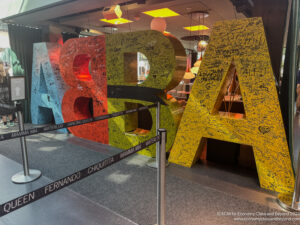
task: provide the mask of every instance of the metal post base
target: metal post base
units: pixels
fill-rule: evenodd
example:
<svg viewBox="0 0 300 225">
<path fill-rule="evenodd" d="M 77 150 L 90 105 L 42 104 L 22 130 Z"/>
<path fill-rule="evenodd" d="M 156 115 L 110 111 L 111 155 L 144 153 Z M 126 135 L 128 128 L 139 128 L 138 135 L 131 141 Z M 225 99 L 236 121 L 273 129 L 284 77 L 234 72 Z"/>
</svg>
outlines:
<svg viewBox="0 0 300 225">
<path fill-rule="evenodd" d="M 151 168 L 156 168 L 157 169 L 158 168 L 157 163 L 157 159 L 155 158 L 153 158 L 149 160 L 146 165 Z M 165 166 L 168 167 L 169 166 L 169 162 L 166 160 Z"/>
<path fill-rule="evenodd" d="M 25 176 L 23 171 L 22 171 L 18 173 L 13 176 L 12 177 L 11 179 L 13 183 L 22 184 L 31 182 L 35 180 L 36 180 L 41 177 L 41 171 L 32 169 L 29 169 L 29 175 L 27 176 Z"/>
<path fill-rule="evenodd" d="M 287 211 L 292 212 L 299 212 L 300 214 L 300 204 L 294 206 L 292 205 L 293 199 L 293 194 L 290 195 L 278 194 L 278 196 L 276 200 L 280 207 Z"/>
</svg>

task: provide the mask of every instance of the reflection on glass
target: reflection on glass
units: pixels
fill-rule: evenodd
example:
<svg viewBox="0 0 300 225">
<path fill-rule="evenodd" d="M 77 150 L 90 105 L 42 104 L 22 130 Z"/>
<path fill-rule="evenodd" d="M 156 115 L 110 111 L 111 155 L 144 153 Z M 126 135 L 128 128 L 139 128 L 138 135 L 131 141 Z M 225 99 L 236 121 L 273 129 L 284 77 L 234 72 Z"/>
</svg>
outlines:
<svg viewBox="0 0 300 225">
<path fill-rule="evenodd" d="M 138 84 L 140 84 L 144 82 L 147 78 L 149 74 L 150 69 L 150 65 L 148 60 L 146 56 L 143 54 L 139 52 L 137 54 L 138 65 L 137 72 L 138 80 Z"/>
</svg>

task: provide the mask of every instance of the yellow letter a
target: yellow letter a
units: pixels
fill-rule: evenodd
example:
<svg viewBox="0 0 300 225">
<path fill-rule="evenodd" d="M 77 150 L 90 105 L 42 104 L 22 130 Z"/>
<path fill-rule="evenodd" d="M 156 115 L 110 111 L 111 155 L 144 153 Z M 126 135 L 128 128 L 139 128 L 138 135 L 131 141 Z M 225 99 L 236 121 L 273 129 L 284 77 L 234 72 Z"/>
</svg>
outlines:
<svg viewBox="0 0 300 225">
<path fill-rule="evenodd" d="M 284 128 L 272 69 L 262 21 L 260 18 L 247 19 L 218 22 L 213 29 L 210 42 L 195 82 L 176 137 L 170 156 L 170 161 L 190 168 L 198 159 L 202 149 L 203 138 L 212 138 L 225 141 L 249 145 L 253 147 L 256 164 L 261 187 L 283 193 L 293 192 L 294 182 L 294 177 Z M 230 66 L 234 59 L 241 89 L 241 93 L 245 108 L 246 119 L 238 119 L 221 116 L 215 112 L 217 104 L 220 99 L 220 91 L 226 81 L 226 75 Z"/>
</svg>

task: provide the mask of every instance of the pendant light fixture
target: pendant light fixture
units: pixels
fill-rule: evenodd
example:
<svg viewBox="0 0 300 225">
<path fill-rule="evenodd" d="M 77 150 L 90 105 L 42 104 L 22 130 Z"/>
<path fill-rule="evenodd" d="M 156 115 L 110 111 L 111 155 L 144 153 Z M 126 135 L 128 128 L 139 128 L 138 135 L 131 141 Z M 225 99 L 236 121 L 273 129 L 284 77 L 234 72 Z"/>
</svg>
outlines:
<svg viewBox="0 0 300 225">
<path fill-rule="evenodd" d="M 187 62 L 186 71 L 184 75 L 184 79 L 191 79 L 195 78 L 195 76 L 191 71 L 191 54 L 190 51 L 187 58 Z"/>
<path fill-rule="evenodd" d="M 166 29 L 167 25 L 165 18 L 157 17 L 155 18 L 153 18 L 150 25 L 151 29 L 152 30 L 156 30 L 163 33 Z"/>
<path fill-rule="evenodd" d="M 197 51 L 200 52 L 200 57 L 194 64 L 191 70 L 193 73 L 197 75 L 199 71 L 202 60 L 202 55 L 206 48 L 208 44 L 206 40 L 203 39 L 199 41 L 197 45 Z M 199 14 L 199 25 L 200 23 L 201 18 L 203 19 L 202 24 L 204 27 L 204 18 L 209 16 L 208 12 L 204 12 L 204 11 L 202 12 L 198 12 Z M 203 31 L 202 29 L 202 33 L 201 37 L 204 37 Z M 200 30 L 199 32 L 199 37 L 200 35 Z"/>
<path fill-rule="evenodd" d="M 187 59 L 187 62 L 186 71 L 184 75 L 184 79 L 191 79 L 195 78 L 195 76 L 191 71 L 191 58 L 192 58 L 190 50 L 188 50 L 189 52 Z M 190 21 L 190 26 L 192 26 L 192 13 L 189 15 L 191 16 Z M 191 31 L 190 29 L 189 35 L 191 36 Z M 191 46 L 190 47 L 191 49 Z"/>
<path fill-rule="evenodd" d="M 202 60 L 202 54 L 201 52 L 200 58 L 196 61 L 191 69 L 191 72 L 196 75 L 198 74 Z"/>
</svg>

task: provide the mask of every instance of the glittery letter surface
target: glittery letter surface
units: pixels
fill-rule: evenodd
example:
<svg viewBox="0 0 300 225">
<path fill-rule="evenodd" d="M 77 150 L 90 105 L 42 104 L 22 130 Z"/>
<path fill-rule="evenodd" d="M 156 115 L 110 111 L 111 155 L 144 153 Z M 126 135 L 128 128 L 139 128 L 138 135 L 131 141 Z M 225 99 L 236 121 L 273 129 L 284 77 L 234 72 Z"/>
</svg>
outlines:
<svg viewBox="0 0 300 225">
<path fill-rule="evenodd" d="M 62 123 L 64 122 L 61 110 L 62 99 L 66 90 L 66 86 L 65 83 L 61 77 L 59 67 L 59 58 L 61 49 L 60 45 L 53 43 L 35 43 L 33 49 L 32 83 L 31 100 L 31 115 L 33 124 L 46 124 L 52 122 L 52 118 L 53 116 L 56 124 Z M 62 132 L 67 132 L 67 129 L 61 129 Z"/>
<path fill-rule="evenodd" d="M 206 138 L 211 138 L 236 143 L 249 145 L 253 147 L 254 154 L 261 187 L 282 193 L 288 193 L 293 192 L 294 184 L 294 177 L 280 108 L 266 40 L 262 21 L 259 17 L 239 20 L 217 22 L 213 29 L 209 45 L 207 49 L 197 78 L 195 82 L 174 143 L 169 160 L 174 163 L 189 167 L 197 160 L 201 150 L 201 139 Z M 226 117 L 213 113 L 221 89 L 232 61 L 234 61 L 239 79 L 246 117 L 242 119 L 237 119 Z"/>
<path fill-rule="evenodd" d="M 105 36 L 96 36 L 98 37 L 93 37 L 70 39 L 63 45 L 60 58 L 60 66 L 61 74 L 66 83 L 71 87 L 64 96 L 62 104 L 62 111 L 65 122 L 89 118 L 107 114 L 107 90 L 105 60 Z M 90 140 L 108 144 L 108 120 L 104 120 L 69 128 L 70 132 L 76 136 Z"/>
<path fill-rule="evenodd" d="M 170 149 L 174 141 L 178 125 L 179 119 L 177 114 L 179 106 L 165 100 L 165 90 L 169 90 L 178 85 L 184 74 L 186 57 L 184 49 L 180 42 L 174 36 L 166 36 L 159 32 L 155 31 L 141 31 L 135 32 L 106 35 L 106 50 L 108 93 L 108 107 L 109 113 L 121 111 L 126 109 L 135 108 L 140 105 L 151 105 L 159 99 L 167 104 L 161 106 L 160 121 L 160 127 L 167 129 L 168 133 L 167 145 L 166 150 Z M 151 115 L 147 118 L 152 121 L 152 126 L 148 135 L 131 134 L 126 131 L 135 129 L 139 119 L 136 115 L 130 115 L 118 117 L 109 120 L 109 143 L 114 146 L 124 149 L 131 147 L 156 135 L 156 120 L 155 108 L 148 110 Z M 143 53 L 148 59 L 150 66 L 150 72 L 148 78 L 141 84 L 137 84 L 137 68 L 136 64 L 137 52 Z M 139 153 L 152 157 L 155 156 L 155 145 L 152 145 Z"/>
</svg>

